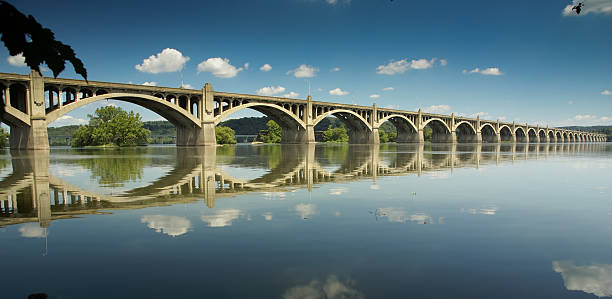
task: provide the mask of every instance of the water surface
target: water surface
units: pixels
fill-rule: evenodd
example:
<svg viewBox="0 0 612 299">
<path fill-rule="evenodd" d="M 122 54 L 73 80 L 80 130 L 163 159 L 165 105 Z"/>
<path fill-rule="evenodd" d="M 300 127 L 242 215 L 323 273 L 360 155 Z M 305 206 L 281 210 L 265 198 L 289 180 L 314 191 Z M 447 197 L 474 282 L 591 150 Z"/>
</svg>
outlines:
<svg viewBox="0 0 612 299">
<path fill-rule="evenodd" d="M 589 298 L 612 296 L 612 199 L 611 192 L 612 146 L 604 144 L 512 145 L 394 145 L 368 146 L 320 144 L 307 146 L 246 145 L 212 148 L 149 147 L 145 148 L 81 150 L 57 147 L 49 153 L 1 153 L 0 158 L 0 236 L 5 271 L 0 276 L 6 287 L 2 298 L 23 298 L 34 292 L 45 292 L 52 298 L 116 298 L 131 297 L 182 298 Z"/>
</svg>

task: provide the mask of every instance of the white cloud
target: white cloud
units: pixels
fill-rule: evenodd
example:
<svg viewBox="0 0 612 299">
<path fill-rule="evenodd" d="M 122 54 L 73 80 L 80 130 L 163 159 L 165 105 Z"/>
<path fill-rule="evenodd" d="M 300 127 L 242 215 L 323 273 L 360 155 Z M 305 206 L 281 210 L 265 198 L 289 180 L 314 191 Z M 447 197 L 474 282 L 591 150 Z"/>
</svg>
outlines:
<svg viewBox="0 0 612 299">
<path fill-rule="evenodd" d="M 297 68 L 293 70 L 288 71 L 286 74 L 288 75 L 292 74 L 297 78 L 309 78 L 314 77 L 319 70 L 319 69 L 309 65 L 302 64 Z"/>
<path fill-rule="evenodd" d="M 339 88 L 337 88 L 330 90 L 329 93 L 331 95 L 341 96 L 348 95 L 349 93 L 348 91 L 344 91 Z"/>
<path fill-rule="evenodd" d="M 384 108 L 391 109 L 400 110 L 400 105 L 398 104 L 388 104 L 390 105 L 385 105 Z"/>
<path fill-rule="evenodd" d="M 503 121 L 504 121 L 508 118 L 505 116 L 500 116 L 499 115 L 498 120 Z"/>
<path fill-rule="evenodd" d="M 259 69 L 264 72 L 268 72 L 268 71 L 272 70 L 272 68 L 270 64 L 265 64 L 263 65 L 262 65 Z"/>
<path fill-rule="evenodd" d="M 451 107 L 449 105 L 445 105 L 444 104 L 440 105 L 433 105 L 423 109 L 424 112 L 442 114 L 440 113 L 445 113 L 449 111 L 450 111 Z"/>
<path fill-rule="evenodd" d="M 84 119 L 80 118 L 75 118 L 69 115 L 63 115 L 48 125 L 51 127 L 57 127 L 71 125 L 83 125 L 88 123 L 88 121 Z"/>
<path fill-rule="evenodd" d="M 469 74 L 478 73 L 484 75 L 491 75 L 496 76 L 503 75 L 499 68 L 495 67 L 490 67 L 485 69 L 481 69 L 477 67 L 469 71 L 468 71 L 464 69 L 463 72 L 465 74 Z"/>
<path fill-rule="evenodd" d="M 142 85 L 147 86 L 157 86 L 157 82 L 152 81 L 150 82 L 147 81 L 147 82 L 142 83 Z"/>
<path fill-rule="evenodd" d="M 45 229 L 41 227 L 38 223 L 27 223 L 20 225 L 20 226 L 18 230 L 23 238 L 44 238 L 45 236 Z"/>
<path fill-rule="evenodd" d="M 604 14 L 608 15 L 612 14 L 612 1 L 608 0 L 589 0 L 582 9 L 581 14 L 577 15 L 572 9 L 576 5 L 581 2 L 586 2 L 583 0 L 573 0 L 571 4 L 566 6 L 562 11 L 562 16 L 581 16 L 586 15 L 590 13 L 597 14 Z"/>
<path fill-rule="evenodd" d="M 568 103 L 570 105 L 572 105 L 574 102 L 571 100 L 569 100 Z"/>
<path fill-rule="evenodd" d="M 380 98 L 380 95 L 378 94 L 373 94 L 369 96 L 369 97 L 373 99 Z"/>
<path fill-rule="evenodd" d="M 392 91 L 396 90 L 392 87 L 386 87 L 381 90 L 383 91 Z"/>
<path fill-rule="evenodd" d="M 242 214 L 240 210 L 236 209 L 226 209 L 224 210 L 219 210 L 213 215 L 205 215 L 201 216 L 201 221 L 208 223 L 208 227 L 223 227 L 232 225 L 232 221 L 239 218 Z"/>
<path fill-rule="evenodd" d="M 301 203 L 295 206 L 295 211 L 299 214 L 302 219 L 306 219 L 313 215 L 317 213 L 316 205 L 312 204 L 307 204 Z"/>
<path fill-rule="evenodd" d="M 282 93 L 286 91 L 286 90 L 284 87 L 280 86 L 275 87 L 273 86 L 269 86 L 261 88 L 255 91 L 259 95 L 270 96 Z"/>
<path fill-rule="evenodd" d="M 249 63 L 248 62 L 244 64 L 244 69 L 247 70 L 249 69 Z"/>
<path fill-rule="evenodd" d="M 329 275 L 324 283 L 317 280 L 313 280 L 309 283 L 305 285 L 299 285 L 287 290 L 282 296 L 283 299 L 301 299 L 305 298 L 312 299 L 339 299 L 348 298 L 361 299 L 365 298 L 365 295 L 357 290 L 356 289 L 352 280 L 341 281 L 334 275 Z"/>
<path fill-rule="evenodd" d="M 14 56 L 10 56 L 7 58 L 7 62 L 11 65 L 17 67 L 26 67 L 25 58 L 23 55 L 23 53 L 21 53 Z"/>
<path fill-rule="evenodd" d="M 441 66 L 446 66 L 448 62 L 447 61 L 446 59 L 440 59 L 440 61 L 439 61 Z"/>
<path fill-rule="evenodd" d="M 225 58 L 216 57 L 214 58 L 209 58 L 206 60 L 201 62 L 197 67 L 198 73 L 203 72 L 208 72 L 212 73 L 215 77 L 226 78 L 232 78 L 236 76 L 239 72 L 243 70 L 243 68 L 236 68 L 235 66 L 231 65 L 229 59 Z"/>
<path fill-rule="evenodd" d="M 144 215 L 141 219 L 141 223 L 146 223 L 148 228 L 154 229 L 156 232 L 165 234 L 174 237 L 182 235 L 188 232 L 191 227 L 191 222 L 185 217 L 162 215 Z"/>
<path fill-rule="evenodd" d="M 290 98 L 296 98 L 300 95 L 299 94 L 293 91 L 292 91 L 288 93 L 283 95 L 283 97 Z"/>
<path fill-rule="evenodd" d="M 180 87 L 182 88 L 187 89 L 193 89 L 193 86 L 189 84 L 184 84 Z"/>
<path fill-rule="evenodd" d="M 471 118 L 475 118 L 480 117 L 482 119 L 487 119 L 491 118 L 489 113 L 485 112 L 475 112 L 477 113 L 470 114 L 469 117 Z"/>
<path fill-rule="evenodd" d="M 429 60 L 425 59 L 420 59 L 408 61 L 407 59 L 403 59 L 398 61 L 391 60 L 387 65 L 381 65 L 377 67 L 377 74 L 393 75 L 397 74 L 401 74 L 405 72 L 409 69 L 427 69 L 433 67 L 436 57 Z"/>
<path fill-rule="evenodd" d="M 587 266 L 576 266 L 572 261 L 554 261 L 552 263 L 554 271 L 562 275 L 566 289 L 574 291 L 584 291 L 582 292 L 593 294 L 599 297 L 605 297 L 612 296 L 612 265 L 602 264 L 595 264 Z"/>
<path fill-rule="evenodd" d="M 612 95 L 612 91 L 608 90 L 605 90 L 600 93 L 603 95 Z"/>
<path fill-rule="evenodd" d="M 185 56 L 179 51 L 175 49 L 167 48 L 161 52 L 156 55 L 153 55 L 148 58 L 144 59 L 142 64 L 135 66 L 136 69 L 142 72 L 155 74 L 159 73 L 170 72 L 176 72 L 182 70 L 187 61 L 191 59 Z"/>
<path fill-rule="evenodd" d="M 341 70 L 339 67 L 335 67 L 331 69 L 331 72 L 337 72 Z"/>
<path fill-rule="evenodd" d="M 602 125 L 612 125 L 612 117 L 604 116 L 599 117 L 599 116 L 588 114 L 578 114 L 571 118 L 563 121 L 553 123 L 554 126 L 565 126 L 576 125 L 581 126 Z"/>
</svg>

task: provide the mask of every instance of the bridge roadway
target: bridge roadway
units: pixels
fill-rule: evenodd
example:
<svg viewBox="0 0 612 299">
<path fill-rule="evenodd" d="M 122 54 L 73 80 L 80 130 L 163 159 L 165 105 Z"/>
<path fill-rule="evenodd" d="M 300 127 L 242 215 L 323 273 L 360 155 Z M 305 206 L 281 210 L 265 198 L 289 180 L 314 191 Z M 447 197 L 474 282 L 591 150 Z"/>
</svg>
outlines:
<svg viewBox="0 0 612 299">
<path fill-rule="evenodd" d="M 452 172 L 455 168 L 468 167 L 478 168 L 482 165 L 510 163 L 528 159 L 545 159 L 549 156 L 606 150 L 603 144 L 572 143 L 568 144 L 474 144 L 464 145 L 458 144 L 438 145 L 431 151 L 422 145 L 350 146 L 344 157 L 330 164 L 328 154 L 316 148 L 314 144 L 308 145 L 283 146 L 291 150 L 282 151 L 281 164 L 260 177 L 250 180 L 236 178 L 224 171 L 222 165 L 216 165 L 216 149 L 196 148 L 180 148 L 177 152 L 177 166 L 165 175 L 149 185 L 127 191 L 117 195 L 99 194 L 68 183 L 49 173 L 49 154 L 43 151 L 30 152 L 12 157 L 13 173 L 0 180 L 0 227 L 19 223 L 38 221 L 42 227 L 48 227 L 51 221 L 111 209 L 133 209 L 201 200 L 210 208 L 214 207 L 216 198 L 250 192 L 282 192 L 296 188 L 307 188 L 311 191 L 319 185 L 332 182 L 344 182 L 369 179 L 375 184 L 378 177 L 409 175 L 437 175 L 441 172 Z M 241 166 L 232 162 L 233 166 Z"/>
<path fill-rule="evenodd" d="M 397 143 L 424 143 L 423 129 L 428 126 L 433 129 L 433 143 L 479 143 L 483 142 L 492 143 L 506 142 L 525 143 L 605 142 L 605 135 L 586 132 L 544 127 L 538 125 L 522 124 L 485 120 L 455 116 L 382 108 L 375 106 L 361 106 L 315 101 L 309 96 L 306 100 L 302 100 L 214 91 L 209 82 L 200 90 L 89 81 L 43 77 L 33 71 L 28 75 L 0 73 L 0 90 L 4 107 L 0 119 L 11 127 L 10 145 L 12 149 L 49 149 L 47 125 L 69 112 L 82 106 L 98 101 L 112 99 L 133 103 L 156 112 L 177 127 L 177 146 L 197 146 L 212 145 L 216 143 L 214 127 L 233 113 L 248 108 L 261 112 L 277 122 L 282 127 L 282 143 L 306 144 L 315 142 L 314 126 L 328 116 L 335 116 L 343 122 L 349 130 L 349 142 L 356 144 L 379 144 L 378 130 L 387 120 L 397 128 Z"/>
</svg>

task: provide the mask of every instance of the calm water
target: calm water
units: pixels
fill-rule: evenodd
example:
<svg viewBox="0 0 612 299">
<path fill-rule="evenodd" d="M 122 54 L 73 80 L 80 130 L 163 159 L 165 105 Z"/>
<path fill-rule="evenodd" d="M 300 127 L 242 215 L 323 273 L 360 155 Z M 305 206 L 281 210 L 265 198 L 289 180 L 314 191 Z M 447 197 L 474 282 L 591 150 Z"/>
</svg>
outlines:
<svg viewBox="0 0 612 299">
<path fill-rule="evenodd" d="M 45 292 L 52 298 L 549 298 L 588 298 L 612 296 L 612 144 L 512 145 L 409 146 L 383 145 L 379 147 L 338 145 L 294 146 L 266 145 L 243 145 L 210 149 L 182 149 L 163 147 L 111 150 L 52 149 L 49 154 L 0 154 L 0 239 L 3 268 L 0 279 L 5 287 L 0 298 L 24 298 L 34 292 Z"/>
</svg>

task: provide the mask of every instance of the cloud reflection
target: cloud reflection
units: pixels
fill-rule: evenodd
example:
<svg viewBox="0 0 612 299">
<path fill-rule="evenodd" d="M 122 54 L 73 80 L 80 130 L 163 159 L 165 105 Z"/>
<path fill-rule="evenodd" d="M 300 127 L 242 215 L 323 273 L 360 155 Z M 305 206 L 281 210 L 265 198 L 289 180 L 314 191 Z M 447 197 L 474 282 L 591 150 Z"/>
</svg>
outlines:
<svg viewBox="0 0 612 299">
<path fill-rule="evenodd" d="M 27 223 L 21 225 L 18 230 L 23 238 L 44 238 L 45 236 L 45 229 L 41 227 L 38 223 Z"/>
<path fill-rule="evenodd" d="M 408 214 L 405 210 L 396 208 L 389 207 L 387 208 L 378 208 L 376 211 L 376 215 L 377 219 L 386 218 L 390 222 L 397 222 L 402 223 L 406 222 L 427 223 L 432 223 L 432 217 L 426 214 L 422 213 Z"/>
<path fill-rule="evenodd" d="M 201 220 L 206 223 L 208 223 L 208 227 L 224 227 L 232 225 L 233 220 L 238 219 L 242 214 L 240 210 L 236 209 L 226 209 L 222 210 L 218 210 L 214 215 L 205 215 L 201 216 Z"/>
<path fill-rule="evenodd" d="M 489 215 L 496 215 L 497 211 L 499 210 L 498 207 L 494 206 L 489 206 L 491 207 L 477 209 L 473 208 L 461 208 L 460 211 L 462 213 L 476 214 Z"/>
<path fill-rule="evenodd" d="M 312 215 L 316 214 L 317 212 L 316 205 L 312 204 L 308 204 L 300 203 L 295 207 L 295 211 L 300 215 L 302 219 L 307 219 Z"/>
<path fill-rule="evenodd" d="M 287 299 L 296 299 L 300 298 L 317 299 L 333 299 L 356 298 L 354 299 L 365 298 L 363 294 L 354 288 L 354 282 L 350 280 L 347 280 L 343 282 L 338 279 L 335 275 L 329 275 L 324 283 L 317 280 L 312 280 L 309 284 L 296 286 L 288 290 L 283 294 L 282 298 Z"/>
<path fill-rule="evenodd" d="M 188 232 L 191 227 L 191 222 L 185 217 L 162 215 L 144 215 L 141 219 L 141 223 L 146 223 L 148 228 L 154 229 L 156 232 L 165 234 L 174 237 L 182 235 Z"/>
<path fill-rule="evenodd" d="M 553 261 L 553 268 L 555 272 L 561 273 L 564 280 L 565 287 L 569 290 L 576 291 L 581 291 L 593 294 L 599 297 L 605 297 L 612 296 L 612 265 L 602 264 L 597 264 L 586 266 L 576 266 L 572 261 Z"/>
</svg>

